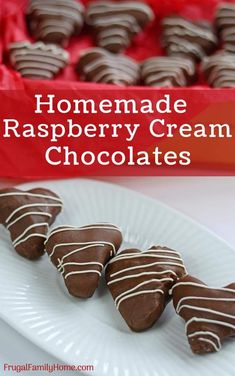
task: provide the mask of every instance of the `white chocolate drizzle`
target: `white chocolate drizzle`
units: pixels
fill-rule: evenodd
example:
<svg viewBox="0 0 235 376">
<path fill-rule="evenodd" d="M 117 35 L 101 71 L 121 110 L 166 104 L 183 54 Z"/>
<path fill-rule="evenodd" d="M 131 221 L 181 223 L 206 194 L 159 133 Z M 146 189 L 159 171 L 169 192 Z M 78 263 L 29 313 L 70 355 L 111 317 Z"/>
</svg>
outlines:
<svg viewBox="0 0 235 376">
<path fill-rule="evenodd" d="M 109 230 L 121 232 L 121 231 L 118 227 L 111 225 L 113 224 L 105 223 L 98 223 L 100 224 L 88 225 L 83 227 L 71 226 L 62 226 L 58 228 L 53 229 L 50 234 L 50 237 L 58 233 L 66 231 L 83 231 L 99 229 Z"/>
<path fill-rule="evenodd" d="M 221 348 L 221 342 L 219 336 L 218 336 L 212 332 L 208 331 L 197 331 L 193 333 L 188 335 L 188 339 L 189 338 L 197 337 L 197 341 L 198 340 L 202 342 L 206 342 L 212 345 L 212 346 L 215 350 L 217 353 Z M 209 337 L 213 337 L 212 339 L 204 338 L 209 336 Z M 203 337 L 200 337 L 200 335 L 203 335 Z M 213 340 L 215 339 L 216 341 Z"/>
<path fill-rule="evenodd" d="M 149 250 L 141 252 L 135 252 L 118 255 L 114 258 L 109 261 L 109 264 L 112 263 L 124 260 L 136 258 L 143 258 L 141 257 L 148 258 L 153 258 L 173 260 L 166 263 L 165 261 L 160 261 L 156 263 L 159 265 L 166 265 L 164 264 L 176 266 L 184 269 L 186 273 L 186 269 L 184 264 L 183 263 L 180 253 L 176 252 L 177 251 L 161 249 L 157 250 L 153 249 L 149 249 Z M 175 256 L 170 256 L 173 254 Z M 178 261 L 180 262 L 174 262 L 176 261 L 174 260 Z M 164 255 L 161 254 L 163 253 Z"/>
<path fill-rule="evenodd" d="M 107 285 L 111 285 L 118 282 L 123 281 L 127 279 L 138 278 L 144 276 L 151 275 L 151 276 L 155 275 L 166 274 L 172 271 L 168 270 L 167 270 L 163 272 L 157 272 L 153 271 L 149 272 L 143 272 L 136 274 L 129 275 L 117 278 L 114 279 L 108 282 Z M 167 278 L 168 281 L 172 281 L 173 283 L 174 279 L 172 278 Z M 167 280 L 162 278 L 161 278 L 157 280 Z"/>
<path fill-rule="evenodd" d="M 60 258 L 62 259 L 57 258 L 58 263 L 57 266 L 58 271 L 61 272 L 62 276 L 66 279 L 71 276 L 81 274 L 91 273 L 95 273 L 100 276 L 102 270 L 104 266 L 102 263 L 94 261 L 88 262 L 80 262 L 66 261 L 70 256 L 75 255 L 81 252 L 86 252 L 93 249 L 100 247 L 104 247 L 108 246 L 110 249 L 110 257 L 114 256 L 117 251 L 116 247 L 114 243 L 110 242 L 101 239 L 99 240 L 88 241 L 82 242 L 70 242 L 56 243 L 52 248 L 51 252 L 48 251 L 49 258 L 56 257 L 56 252 L 62 247 L 68 247 L 68 251 Z M 47 245 L 49 241 L 51 241 L 54 235 L 64 232 L 85 232 L 93 230 L 115 231 L 121 233 L 121 230 L 117 227 L 111 224 L 107 223 L 96 223 L 98 224 L 83 226 L 85 227 L 65 226 L 61 226 L 52 230 L 47 239 L 45 243 L 46 248 L 48 249 Z M 79 269 L 66 273 L 65 266 L 75 266 Z M 80 269 L 84 266 L 88 266 L 88 268 L 84 270 Z M 93 266 L 97 267 L 98 266 L 100 270 L 96 270 Z M 76 248 L 71 250 L 71 247 L 76 247 Z"/>
<path fill-rule="evenodd" d="M 128 252 L 118 255 L 109 261 L 108 265 L 128 260 L 146 258 L 158 259 L 160 261 L 144 264 L 132 266 L 126 268 L 122 268 L 120 263 L 120 269 L 114 272 L 109 274 L 109 279 L 107 283 L 108 287 L 114 284 L 125 282 L 127 280 L 136 280 L 136 284 L 132 288 L 122 291 L 119 295 L 115 297 L 115 303 L 118 310 L 121 303 L 129 299 L 139 295 L 158 293 L 164 294 L 164 291 L 159 286 L 147 289 L 142 287 L 144 287 L 152 283 L 161 285 L 161 283 L 166 282 L 173 284 L 174 280 L 178 278 L 178 275 L 175 268 L 183 269 L 183 274 L 186 274 L 186 270 L 181 257 L 179 253 L 173 250 L 165 249 L 150 249 L 143 252 Z M 150 277 L 145 281 L 140 282 L 140 278 L 146 278 Z M 160 266 L 160 270 L 156 270 L 156 266 Z M 163 267 L 167 267 L 164 271 Z M 143 270 L 147 268 L 147 272 Z"/>
<path fill-rule="evenodd" d="M 138 291 L 136 292 L 130 293 L 131 290 L 134 290 L 132 289 L 126 291 L 127 295 L 120 298 L 120 296 L 119 296 L 115 299 L 115 303 L 118 310 L 120 305 L 120 304 L 127 299 L 140 295 L 147 294 L 153 294 L 157 293 L 164 294 L 163 290 L 157 288 L 155 289 L 151 289 Z M 147 281 L 149 282 L 147 283 L 156 282 L 156 280 L 152 280 L 151 282 Z M 141 284 L 139 284 L 139 286 L 135 288 L 137 288 L 141 287 Z"/>
<path fill-rule="evenodd" d="M 8 224 L 8 223 L 12 217 L 13 217 L 19 212 L 22 210 L 29 208 L 36 207 L 62 207 L 62 203 L 53 204 L 47 203 L 41 203 L 40 202 L 36 203 L 23 205 L 15 209 L 8 217 L 5 222 Z"/>
<path fill-rule="evenodd" d="M 200 341 L 208 342 L 209 343 L 213 346 L 216 351 L 219 351 L 221 348 L 221 343 L 220 339 L 218 335 L 212 332 L 205 330 L 198 330 L 198 331 L 188 335 L 189 338 L 197 337 L 199 340 Z M 205 338 L 205 336 L 213 337 L 214 340 L 215 338 L 218 343 L 217 343 L 213 341 L 208 339 L 209 338 Z M 203 335 L 203 337 L 198 337 L 200 335 Z"/>
<path fill-rule="evenodd" d="M 36 217 L 40 216 L 49 218 L 49 221 L 52 217 L 52 214 L 45 211 L 28 211 L 28 209 L 33 208 L 37 208 L 37 209 L 45 207 L 47 208 L 52 207 L 57 208 L 62 208 L 63 205 L 61 200 L 55 196 L 40 194 L 29 192 L 7 192 L 3 193 L 0 193 L 0 203 L 2 198 L 11 197 L 29 197 L 39 199 L 37 203 L 27 204 L 21 205 L 12 211 L 5 220 L 5 226 L 8 230 L 13 227 L 18 225 L 23 219 L 27 219 L 27 217 Z M 33 223 L 31 222 L 28 227 L 24 228 L 22 233 L 13 239 L 13 244 L 15 248 L 29 239 L 33 237 L 39 237 L 46 239 L 46 235 L 49 226 L 47 222 L 43 222 Z M 34 229 L 38 227 L 45 227 L 46 231 L 42 233 L 40 232 L 34 232 Z M 41 203 L 40 199 L 48 200 L 48 203 L 42 202 Z M 52 201 L 53 203 L 49 202 Z M 33 230 L 33 232 L 30 231 Z"/>
<path fill-rule="evenodd" d="M 47 222 L 43 222 L 41 223 L 37 223 L 30 226 L 25 229 L 18 237 L 14 239 L 13 244 L 15 247 L 24 242 L 28 239 L 28 236 L 24 237 L 31 229 L 38 227 L 46 227 L 47 232 L 49 227 L 49 226 Z M 42 234 L 45 239 L 46 237 L 46 235 Z M 30 234 L 31 236 L 33 235 L 31 234 Z"/>
<path fill-rule="evenodd" d="M 22 219 L 28 216 L 35 216 L 33 215 L 41 216 L 45 216 L 50 218 L 53 216 L 49 213 L 45 212 L 39 212 L 33 211 L 35 212 L 27 212 L 23 214 L 8 224 L 6 227 L 8 229 L 13 225 Z"/>
<path fill-rule="evenodd" d="M 200 289 L 207 290 L 213 290 L 226 293 L 227 294 L 234 294 L 234 297 L 224 297 L 202 296 L 196 294 L 194 295 L 188 295 L 181 298 L 178 302 L 176 306 L 176 311 L 179 315 L 182 310 L 186 310 L 195 311 L 195 316 L 194 316 L 186 322 L 185 329 L 187 335 L 189 339 L 196 337 L 198 341 L 210 343 L 216 352 L 221 349 L 221 340 L 219 336 L 211 330 L 202 330 L 191 332 L 190 328 L 192 323 L 207 323 L 212 325 L 216 325 L 224 327 L 235 330 L 235 316 L 219 310 L 214 309 L 199 305 L 199 301 L 203 301 L 204 304 L 212 302 L 222 302 L 223 306 L 227 301 L 227 308 L 230 302 L 235 302 L 235 290 L 229 288 L 225 288 L 209 287 L 203 284 L 198 283 L 194 282 L 178 282 L 173 286 L 172 291 L 180 287 L 184 286 L 197 288 L 196 292 L 200 292 Z M 208 318 L 207 314 L 213 317 L 213 314 L 215 318 Z M 200 316 L 205 313 L 205 317 Z M 232 320 L 233 324 L 229 321 Z M 216 319 L 219 317 L 222 319 Z M 211 338 L 206 338 L 209 336 Z"/>
</svg>

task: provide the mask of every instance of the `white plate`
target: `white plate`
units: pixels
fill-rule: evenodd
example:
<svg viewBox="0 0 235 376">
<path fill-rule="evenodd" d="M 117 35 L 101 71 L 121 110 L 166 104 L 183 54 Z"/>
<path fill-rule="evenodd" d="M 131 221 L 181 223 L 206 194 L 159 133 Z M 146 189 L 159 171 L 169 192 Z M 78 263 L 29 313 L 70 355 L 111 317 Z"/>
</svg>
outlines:
<svg viewBox="0 0 235 376">
<path fill-rule="evenodd" d="M 85 301 L 70 297 L 64 288 L 62 280 L 46 256 L 37 262 L 30 262 L 17 255 L 12 249 L 7 231 L 1 227 L 0 234 L 1 263 L 0 284 L 0 316 L 23 335 L 42 348 L 68 364 L 90 364 L 96 366 L 92 375 L 129 376 L 172 376 L 176 375 L 187 376 L 208 376 L 212 375 L 229 376 L 234 375 L 234 358 L 235 342 L 227 341 L 220 353 L 206 356 L 195 356 L 190 351 L 184 331 L 184 323 L 175 313 L 171 302 L 159 322 L 151 329 L 146 332 L 137 334 L 130 331 L 116 309 L 110 294 L 102 281 L 98 290 L 92 299 Z M 106 221 L 119 225 L 123 231 L 125 241 L 123 246 L 132 246 L 144 249 L 155 243 L 175 248 L 182 253 L 189 272 L 208 283 L 219 287 L 234 281 L 235 252 L 231 247 L 206 229 L 185 216 L 161 203 L 131 191 L 113 185 L 87 180 L 67 180 L 68 181 L 39 182 L 22 185 L 23 189 L 39 186 L 51 189 L 60 195 L 64 202 L 64 211 L 58 218 L 55 225 L 63 224 L 82 225 L 95 222 Z"/>
</svg>

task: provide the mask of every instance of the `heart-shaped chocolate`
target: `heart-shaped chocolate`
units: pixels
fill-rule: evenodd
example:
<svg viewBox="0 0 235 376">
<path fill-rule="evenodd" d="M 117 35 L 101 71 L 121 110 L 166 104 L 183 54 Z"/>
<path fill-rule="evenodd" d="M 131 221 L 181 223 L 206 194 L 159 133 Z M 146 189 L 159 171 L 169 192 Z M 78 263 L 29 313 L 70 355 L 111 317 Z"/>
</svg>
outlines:
<svg viewBox="0 0 235 376">
<path fill-rule="evenodd" d="M 106 49 L 114 53 L 118 53 L 129 46 L 134 36 L 140 32 L 148 23 L 154 19 L 154 15 L 150 7 L 145 3 L 137 1 L 120 1 L 116 2 L 112 1 L 93 1 L 88 8 L 86 19 L 87 24 L 93 28 L 96 44 L 98 46 Z"/>
<path fill-rule="evenodd" d="M 221 3 L 218 7 L 216 13 L 216 25 L 224 46 L 225 51 L 233 53 L 235 52 L 235 4 L 233 3 Z"/>
<path fill-rule="evenodd" d="M 212 56 L 203 59 L 202 65 L 202 69 L 204 73 L 206 79 L 209 85 L 213 87 L 218 88 L 235 87 L 235 55 L 226 53 L 219 53 Z"/>
<path fill-rule="evenodd" d="M 221 350 L 221 341 L 228 337 L 235 337 L 235 283 L 229 285 L 223 288 L 217 288 L 209 287 L 199 280 L 191 276 L 188 275 L 180 280 L 172 287 L 173 301 L 176 311 L 186 322 L 186 332 L 190 346 L 193 352 L 199 354 L 209 353 Z"/>
<path fill-rule="evenodd" d="M 77 34 L 81 31 L 84 21 L 84 7 L 80 2 L 73 0 L 30 0 L 26 13 L 30 31 L 33 36 L 38 40 L 47 43 L 54 43 L 63 45 L 67 43 L 69 39 L 73 34 Z"/>
<path fill-rule="evenodd" d="M 106 270 L 106 281 L 117 307 L 130 329 L 134 331 L 142 331 L 151 327 L 160 317 L 165 307 L 169 300 L 169 292 L 176 280 L 186 274 L 186 270 L 181 257 L 179 253 L 166 247 L 156 246 L 152 246 L 149 250 L 142 252 L 137 249 L 128 249 L 121 252 L 108 263 Z"/>
<path fill-rule="evenodd" d="M 32 43 L 26 41 L 24 42 L 18 42 L 14 43 L 9 46 L 10 58 L 13 67 L 20 73 L 22 77 L 33 79 L 53 79 L 67 64 L 69 60 L 69 55 L 66 51 L 61 48 L 54 45 L 47 45 L 42 42 Z"/>
<path fill-rule="evenodd" d="M 103 49 L 97 48 L 86 50 L 82 53 L 77 66 L 77 70 L 80 75 L 81 79 L 84 80 L 99 83 L 115 84 L 120 86 L 124 86 L 135 85 L 139 80 L 139 65 L 129 57 L 122 55 L 116 55 L 109 52 Z"/>
<path fill-rule="evenodd" d="M 215 33 L 211 25 L 207 22 L 193 22 L 179 16 L 172 16 L 166 18 L 162 20 L 163 34 L 163 44 L 168 55 L 188 57 L 198 62 L 207 55 L 211 54 L 215 49 L 217 45 L 217 38 Z"/>
<path fill-rule="evenodd" d="M 141 68 L 141 78 L 143 83 L 148 86 L 169 87 L 183 87 L 192 84 L 195 79 L 196 71 L 194 62 L 190 59 L 180 57 L 176 56 L 171 56 L 169 57 L 153 57 L 146 60 L 142 63 Z"/>
<path fill-rule="evenodd" d="M 56 217 L 60 212 L 62 208 L 62 202 L 56 194 L 47 189 L 41 188 L 37 188 L 27 191 L 12 188 L 0 190 L 0 223 L 4 225 L 9 230 L 15 250 L 22 256 L 32 260 L 38 258 L 44 254 L 44 242 L 47 236 L 48 228 L 54 221 Z"/>
<path fill-rule="evenodd" d="M 98 223 L 81 227 L 63 226 L 56 228 L 51 232 L 45 244 L 47 252 L 52 262 L 61 273 L 63 277 L 66 286 L 70 294 L 76 297 L 83 298 L 88 298 L 92 296 L 98 285 L 103 268 L 110 258 L 114 256 L 121 245 L 122 239 L 122 235 L 119 228 L 109 223 Z"/>
</svg>

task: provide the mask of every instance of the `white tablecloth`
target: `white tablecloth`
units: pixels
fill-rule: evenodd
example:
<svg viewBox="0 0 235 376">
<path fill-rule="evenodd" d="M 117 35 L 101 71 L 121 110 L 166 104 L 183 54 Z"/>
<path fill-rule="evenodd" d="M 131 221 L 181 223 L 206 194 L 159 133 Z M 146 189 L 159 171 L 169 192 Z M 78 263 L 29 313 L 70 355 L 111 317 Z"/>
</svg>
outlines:
<svg viewBox="0 0 235 376">
<path fill-rule="evenodd" d="M 156 178 L 116 178 L 102 179 L 124 186 L 160 200 L 194 218 L 215 232 L 235 247 L 235 229 L 234 225 L 235 209 L 235 178 L 222 178 L 208 177 L 200 178 L 196 177 L 184 178 L 178 178 L 166 177 Z M 30 363 L 34 364 L 57 363 L 59 362 L 24 338 L 6 324 L 0 320 L 0 375 L 14 375 L 10 372 L 3 372 L 3 363 L 18 364 Z M 50 373 L 37 372 L 29 372 L 18 374 L 25 376 L 45 376 Z M 58 372 L 55 376 L 70 376 L 76 374 L 72 372 Z M 7 185 L 7 182 L 1 182 L 0 187 Z"/>
</svg>

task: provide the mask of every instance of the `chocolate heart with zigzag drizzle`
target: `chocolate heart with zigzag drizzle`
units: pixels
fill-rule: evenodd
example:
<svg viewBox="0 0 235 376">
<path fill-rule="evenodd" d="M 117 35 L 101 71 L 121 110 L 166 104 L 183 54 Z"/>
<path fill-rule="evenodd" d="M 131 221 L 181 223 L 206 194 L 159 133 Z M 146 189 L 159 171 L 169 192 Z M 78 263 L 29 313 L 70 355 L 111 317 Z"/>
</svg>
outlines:
<svg viewBox="0 0 235 376">
<path fill-rule="evenodd" d="M 178 56 L 187 57 L 197 62 L 201 61 L 205 56 L 209 55 L 216 49 L 217 43 L 217 38 L 212 26 L 207 22 L 204 21 L 200 22 L 193 22 L 182 17 L 178 16 L 170 16 L 172 17 L 167 17 L 162 21 L 163 33 L 163 44 L 168 55 L 173 56 Z"/>
<path fill-rule="evenodd" d="M 79 1 L 73 0 L 30 0 L 26 13 L 30 31 L 33 36 L 38 40 L 46 43 L 67 44 L 68 40 L 73 34 L 77 34 L 81 31 L 84 21 L 84 6 Z"/>
<path fill-rule="evenodd" d="M 62 202 L 56 194 L 47 189 L 37 188 L 28 191 L 24 191 L 14 188 L 0 190 L 0 223 L 4 225 L 9 230 L 14 248 L 20 255 L 29 259 L 36 259 L 44 254 L 44 242 L 47 236 L 48 229 L 62 209 Z"/>
<path fill-rule="evenodd" d="M 135 61 L 128 57 L 123 55 L 116 55 L 109 52 L 103 49 L 99 48 L 92 48 L 82 52 L 79 60 L 77 66 L 77 70 L 80 75 L 81 79 L 84 80 L 98 83 L 115 84 L 119 86 L 128 86 L 137 84 L 139 77 L 139 65 Z"/>
<path fill-rule="evenodd" d="M 169 291 L 177 280 L 187 273 L 180 254 L 173 250 L 166 247 L 154 246 L 146 251 L 142 252 L 137 249 L 128 249 L 121 252 L 109 262 L 106 271 L 106 277 L 107 285 L 114 299 L 117 308 L 120 312 L 130 329 L 137 332 L 145 330 L 151 327 L 160 317 L 166 305 L 170 299 Z"/>
<path fill-rule="evenodd" d="M 235 87 L 235 55 L 230 53 L 218 53 L 204 59 L 203 60 L 201 66 L 208 84 L 212 87 L 219 88 L 231 88 Z"/>
<path fill-rule="evenodd" d="M 87 12 L 86 21 L 93 29 L 97 46 L 104 48 L 114 53 L 118 53 L 129 46 L 134 36 L 140 32 L 148 23 L 154 19 L 154 14 L 150 7 L 145 3 L 138 1 L 121 1 L 117 2 L 111 1 L 94 1 L 90 3 Z"/>
<path fill-rule="evenodd" d="M 228 337 L 235 337 L 235 283 L 229 285 L 223 288 L 209 287 L 199 280 L 193 277 L 188 275 L 177 282 L 172 289 L 173 301 L 176 312 L 186 321 L 186 332 L 192 351 L 197 354 L 204 354 L 219 351 L 221 348 L 221 341 Z"/>
<path fill-rule="evenodd" d="M 93 295 L 98 285 L 103 268 L 108 261 L 115 255 L 121 244 L 122 240 L 122 235 L 120 229 L 114 225 L 107 223 L 98 223 L 81 227 L 67 226 L 61 226 L 53 230 L 50 234 L 45 244 L 46 250 L 52 262 L 61 273 L 67 288 L 70 294 L 76 297 L 83 298 L 88 298 Z"/>
<path fill-rule="evenodd" d="M 152 57 L 144 61 L 141 65 L 141 77 L 143 82 L 146 86 L 167 87 L 183 87 L 192 84 L 196 77 L 196 70 L 194 62 L 190 59 L 184 58 L 177 56 L 170 56 L 168 57 L 159 56 L 155 57 Z"/>
<path fill-rule="evenodd" d="M 20 73 L 22 77 L 33 79 L 52 79 L 68 64 L 69 58 L 69 54 L 63 49 L 55 45 L 51 44 L 44 44 L 43 42 L 31 43 L 27 41 L 23 41 L 21 42 L 17 42 L 9 45 L 10 60 L 14 69 Z"/>
</svg>

